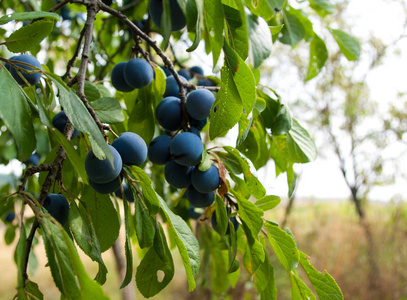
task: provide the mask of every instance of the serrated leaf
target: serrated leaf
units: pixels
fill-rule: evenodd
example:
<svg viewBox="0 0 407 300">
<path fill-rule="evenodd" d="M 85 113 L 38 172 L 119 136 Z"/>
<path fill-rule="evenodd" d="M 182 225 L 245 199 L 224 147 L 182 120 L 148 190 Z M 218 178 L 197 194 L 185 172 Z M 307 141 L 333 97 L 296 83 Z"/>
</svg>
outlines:
<svg viewBox="0 0 407 300">
<path fill-rule="evenodd" d="M 284 26 L 284 24 L 280 24 L 282 25 L 274 26 L 269 26 L 270 32 L 273 35 L 275 35 L 279 33 L 280 31 L 281 33 L 281 31 Z"/>
<path fill-rule="evenodd" d="M 271 53 L 272 44 L 272 36 L 267 23 L 263 18 L 251 14 L 247 16 L 248 29 L 249 33 L 250 45 L 250 50 L 251 56 L 253 63 L 253 68 L 258 68 L 266 58 L 268 58 Z"/>
<path fill-rule="evenodd" d="M 253 236 L 251 231 L 246 224 L 244 220 L 242 220 L 242 226 L 245 233 L 247 239 L 246 248 L 244 255 L 243 260 L 244 265 L 249 274 L 252 275 L 256 272 L 264 261 L 266 256 L 266 252 L 263 245 L 257 240 L 258 236 Z"/>
<path fill-rule="evenodd" d="M 133 275 L 133 257 L 131 245 L 130 231 L 130 217 L 131 213 L 129 209 L 128 201 L 123 201 L 124 213 L 125 235 L 125 246 L 126 268 L 126 272 L 122 283 L 120 287 L 121 288 L 125 287 L 126 286 L 131 282 Z"/>
<path fill-rule="evenodd" d="M 215 198 L 215 209 L 216 215 L 215 213 L 216 221 L 216 230 L 220 235 L 222 237 L 225 235 L 228 227 L 229 222 L 228 224 L 229 219 L 227 213 L 224 201 L 223 200 L 220 196 L 216 195 Z"/>
<path fill-rule="evenodd" d="M 316 300 L 316 298 L 308 287 L 301 279 L 297 274 L 296 272 L 292 272 L 289 274 L 290 278 L 292 294 L 292 299 L 305 300 Z"/>
<path fill-rule="evenodd" d="M 287 141 L 286 139 L 287 147 L 291 157 L 296 159 L 295 162 L 304 163 L 312 161 L 316 159 L 317 155 L 317 150 L 314 142 L 307 131 L 294 119 L 291 129 L 287 134 Z"/>
<path fill-rule="evenodd" d="M 113 124 L 124 121 L 125 118 L 123 112 L 122 108 L 119 102 L 114 98 L 99 98 L 99 99 L 92 101 L 90 104 L 94 109 L 99 120 L 103 123 Z"/>
<path fill-rule="evenodd" d="M 267 254 L 264 261 L 254 275 L 254 280 L 257 292 L 257 293 L 261 295 L 261 299 L 273 300 L 277 298 L 277 292 L 274 274 L 274 267 L 270 264 Z"/>
<path fill-rule="evenodd" d="M 223 8 L 222 4 L 220 0 L 205 0 L 204 5 L 205 18 L 204 19 L 206 32 L 210 41 L 211 51 L 212 49 L 213 66 L 215 67 L 217 65 L 221 52 L 223 45 L 224 38 L 223 37 L 224 22 L 223 13 Z M 213 31 L 213 35 L 209 33 Z"/>
<path fill-rule="evenodd" d="M 0 117 L 13 135 L 13 137 L 16 143 L 18 152 L 18 159 L 21 161 L 25 161 L 30 157 L 36 146 L 36 139 L 32 120 L 30 107 L 28 103 L 29 99 L 23 90 L 17 83 L 6 69 L 4 66 L 0 66 L 0 89 L 1 93 L 0 102 Z"/>
<path fill-rule="evenodd" d="M 223 7 L 224 19 L 226 23 L 225 28 L 227 34 L 225 34 L 230 45 L 235 52 L 239 55 L 241 59 L 245 60 L 248 56 L 249 50 L 249 37 L 246 18 L 245 10 L 243 6 L 243 1 L 235 1 L 234 4 L 235 8 L 228 5 Z"/>
<path fill-rule="evenodd" d="M 132 166 L 133 175 L 139 180 L 139 185 L 141 186 L 144 199 L 146 205 L 147 205 L 149 212 L 150 216 L 154 216 L 155 215 L 159 212 L 160 206 L 160 201 L 153 187 L 150 179 L 144 171 L 140 168 L 136 166 Z"/>
<path fill-rule="evenodd" d="M 295 242 L 291 236 L 277 226 L 267 221 L 264 225 L 265 230 L 266 228 L 268 238 L 273 248 L 276 255 L 280 262 L 283 266 L 288 272 L 296 268 L 299 262 L 299 252 L 296 246 Z"/>
<path fill-rule="evenodd" d="M 332 276 L 326 271 L 323 273 L 321 273 L 314 268 L 310 263 L 308 259 L 307 255 L 300 251 L 300 263 L 304 270 L 308 276 L 317 294 L 319 299 L 324 300 L 340 300 L 344 299 L 343 295 L 339 287 Z"/>
<path fill-rule="evenodd" d="M 267 211 L 272 209 L 276 207 L 281 201 L 280 197 L 272 195 L 270 195 L 262 198 L 255 202 L 255 205 L 259 208 L 264 211 Z"/>
<path fill-rule="evenodd" d="M 328 59 L 328 51 L 326 46 L 324 42 L 319 36 L 315 34 L 310 44 L 310 59 L 307 74 L 306 81 L 307 81 L 317 76 L 325 64 L 327 59 Z"/>
<path fill-rule="evenodd" d="M 237 201 L 238 205 L 238 213 L 240 218 L 245 222 L 247 227 L 249 228 L 251 232 L 253 237 L 257 237 L 263 225 L 263 221 L 262 217 L 264 213 L 261 209 L 256 206 L 255 204 L 236 193 L 232 191 Z"/>
<path fill-rule="evenodd" d="M 12 33 L 9 37 L 6 42 L 6 46 L 8 50 L 15 53 L 28 51 L 35 47 L 37 47 L 40 42 L 51 33 L 54 26 L 54 20 L 45 19 L 44 20 L 40 20 L 23 27 Z"/>
<path fill-rule="evenodd" d="M 55 280 L 55 276 L 59 277 L 59 283 L 58 287 L 65 298 L 74 300 L 81 299 L 109 299 L 103 292 L 101 286 L 90 278 L 83 265 L 72 241 L 63 228 L 58 224 L 53 224 L 46 216 L 40 220 L 44 241 L 46 248 L 47 256 L 50 261 L 50 265 Z"/>
<path fill-rule="evenodd" d="M 99 271 L 97 277 L 96 275 L 97 280 L 100 284 L 104 284 L 106 280 L 107 269 L 105 265 L 101 255 L 101 251 L 98 239 L 94 228 L 89 221 L 89 216 L 82 207 L 81 211 L 73 200 L 70 205 L 69 216 L 69 225 L 73 236 L 76 242 L 83 252 L 87 255 L 94 261 L 98 262 L 99 266 Z"/>
<path fill-rule="evenodd" d="M 157 195 L 159 199 L 162 211 L 166 217 L 169 226 L 169 230 L 172 234 L 174 238 L 182 259 L 187 276 L 189 287 L 189 291 L 192 291 L 196 286 L 195 278 L 197 275 L 199 270 L 200 262 L 199 244 L 195 236 L 189 227 L 182 218 L 172 212 L 169 208 L 166 203 L 162 198 Z"/>
<path fill-rule="evenodd" d="M 6 24 L 7 23 L 13 20 L 18 21 L 24 21 L 37 19 L 42 18 L 50 18 L 59 21 L 60 17 L 57 13 L 53 13 L 44 11 L 31 11 L 29 12 L 15 12 L 11 14 L 5 15 L 0 18 L 0 25 Z"/>
<path fill-rule="evenodd" d="M 305 28 L 294 9 L 284 9 L 283 14 L 284 26 L 281 31 L 282 35 L 279 40 L 284 44 L 290 45 L 294 47 L 297 44 L 305 37 Z"/>
<path fill-rule="evenodd" d="M 157 252 L 155 247 L 151 247 L 141 261 L 139 266 L 137 268 L 136 279 L 137 287 L 141 293 L 144 297 L 149 298 L 157 294 L 167 286 L 171 281 L 174 275 L 174 265 L 170 251 L 166 242 L 158 243 L 164 248 L 161 248 L 160 256 Z M 164 234 L 160 225 L 156 234 L 163 236 Z M 157 278 L 159 270 L 164 273 L 164 277 L 159 279 Z"/>
<path fill-rule="evenodd" d="M 143 204 L 137 197 L 134 190 L 133 190 L 132 186 L 128 187 L 132 190 L 133 196 L 135 200 L 135 212 L 134 216 L 135 224 L 135 229 L 139 243 L 140 248 L 144 248 L 149 247 L 153 244 L 154 234 L 154 227 L 146 209 Z"/>
<path fill-rule="evenodd" d="M 361 51 L 361 47 L 358 41 L 353 37 L 341 30 L 332 29 L 330 28 L 329 30 L 335 39 L 341 51 L 349 61 L 353 61 L 359 59 Z"/>
<path fill-rule="evenodd" d="M 26 295 L 28 300 L 42 300 L 44 299 L 43 295 L 39 289 L 38 285 L 35 283 L 29 280 L 27 280 L 25 284 L 24 291 L 25 295 Z"/>
<path fill-rule="evenodd" d="M 95 230 L 100 247 L 100 251 L 104 252 L 110 248 L 116 240 L 119 234 L 120 226 L 116 211 L 108 195 L 100 194 L 95 192 L 90 186 L 86 186 L 80 199 L 84 209 L 86 210 L 89 215 L 91 219 L 92 224 Z"/>
<path fill-rule="evenodd" d="M 81 159 L 78 153 L 74 148 L 72 144 L 68 141 L 64 135 L 57 130 L 57 129 L 54 128 L 50 130 L 55 136 L 64 149 L 75 170 L 84 183 L 88 184 L 88 177 L 85 168 L 85 164 L 84 160 Z"/>
</svg>

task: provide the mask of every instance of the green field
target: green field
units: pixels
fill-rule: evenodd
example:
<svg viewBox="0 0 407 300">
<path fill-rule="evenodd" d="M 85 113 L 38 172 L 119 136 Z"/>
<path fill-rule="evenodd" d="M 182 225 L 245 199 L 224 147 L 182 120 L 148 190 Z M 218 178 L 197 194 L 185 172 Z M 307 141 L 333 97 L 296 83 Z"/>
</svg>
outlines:
<svg viewBox="0 0 407 300">
<path fill-rule="evenodd" d="M 304 200 L 296 203 L 287 224 L 294 234 L 300 249 L 310 256 L 311 263 L 320 271 L 326 270 L 334 277 L 341 288 L 345 299 L 407 299 L 407 205 L 391 203 L 371 203 L 367 211 L 368 220 L 372 230 L 375 247 L 373 252 L 380 271 L 376 274 L 379 284 L 373 291 L 369 284 L 369 269 L 366 238 L 352 206 L 349 202 L 341 201 L 318 201 Z M 203 287 L 191 294 L 187 292 L 187 285 L 186 278 L 181 261 L 177 253 L 173 252 L 176 264 L 176 271 L 174 279 L 164 291 L 151 299 L 219 299 Z M 11 299 L 15 295 L 16 277 L 16 270 L 13 260 L 13 254 L 16 243 L 8 246 L 1 240 L 0 247 L 0 258 L 1 272 L 0 299 Z M 59 299 L 59 293 L 52 280 L 49 270 L 46 266 L 46 257 L 42 245 L 37 245 L 34 251 L 38 259 L 38 267 L 35 273 L 30 278 L 40 286 L 40 290 L 44 293 L 44 299 Z M 121 299 L 121 294 L 119 288 L 120 284 L 115 269 L 112 251 L 106 251 L 103 256 L 108 268 L 111 272 L 104 287 L 105 292 L 113 299 Z M 246 273 L 243 269 L 240 275 L 240 279 L 234 290 L 230 290 L 230 295 L 222 295 L 221 299 L 256 299 L 256 293 Z M 275 275 L 279 294 L 277 299 L 291 299 L 290 286 L 285 270 L 281 266 L 269 248 L 275 269 Z M 280 222 L 283 218 L 285 201 L 278 208 L 268 214 L 267 218 Z M 97 271 L 97 265 L 93 263 L 83 255 L 86 268 L 93 277 Z M 136 299 L 144 299 L 141 295 L 137 294 Z M 0 232 L 4 237 L 4 225 Z"/>
</svg>

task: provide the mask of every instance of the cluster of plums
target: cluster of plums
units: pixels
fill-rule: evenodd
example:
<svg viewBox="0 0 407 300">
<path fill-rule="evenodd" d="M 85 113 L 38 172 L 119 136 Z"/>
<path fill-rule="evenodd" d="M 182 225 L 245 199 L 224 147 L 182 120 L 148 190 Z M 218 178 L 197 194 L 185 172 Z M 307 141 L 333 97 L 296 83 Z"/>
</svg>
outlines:
<svg viewBox="0 0 407 300">
<path fill-rule="evenodd" d="M 30 65 L 34 67 L 30 67 L 22 64 L 16 63 L 14 64 L 21 68 L 30 71 L 35 70 L 34 66 L 37 68 L 42 69 L 40 62 L 33 56 L 28 54 L 22 54 L 24 55 L 15 56 L 11 57 L 10 60 L 25 63 Z M 26 73 L 20 69 L 21 74 L 30 85 L 34 85 L 39 83 L 41 77 L 41 73 Z M 9 64 L 5 64 L 6 69 L 9 71 L 12 76 L 21 86 L 25 86 L 25 82 L 18 73 L 16 68 Z"/>
<path fill-rule="evenodd" d="M 154 76 L 154 71 L 150 64 L 145 60 L 140 58 L 136 58 L 126 62 L 121 62 L 116 65 L 113 69 L 111 75 L 111 81 L 114 88 L 119 91 L 124 92 L 130 92 L 136 89 L 142 88 L 150 84 Z"/>
<path fill-rule="evenodd" d="M 116 195 L 122 198 L 121 191 L 121 182 L 122 178 L 119 176 L 122 169 L 123 164 L 139 166 L 143 164 L 147 157 L 147 147 L 145 142 L 138 134 L 131 132 L 126 132 L 121 134 L 118 138 L 113 141 L 112 145 L 108 145 L 110 151 L 113 157 L 113 166 L 108 159 L 100 160 L 95 156 L 92 150 L 89 151 L 85 160 L 85 169 L 88 176 L 90 184 L 94 189 L 96 191 L 102 194 L 107 194 L 117 192 Z M 131 201 L 132 197 L 128 197 L 127 187 L 123 189 L 127 200 Z"/>
</svg>

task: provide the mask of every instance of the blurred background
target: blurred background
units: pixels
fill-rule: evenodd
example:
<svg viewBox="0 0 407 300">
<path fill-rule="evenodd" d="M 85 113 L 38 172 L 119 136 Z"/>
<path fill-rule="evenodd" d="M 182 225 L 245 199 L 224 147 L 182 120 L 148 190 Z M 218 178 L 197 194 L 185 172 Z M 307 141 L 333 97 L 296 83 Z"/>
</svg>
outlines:
<svg viewBox="0 0 407 300">
<path fill-rule="evenodd" d="M 329 58 L 322 72 L 314 79 L 305 82 L 309 57 L 309 48 L 301 43 L 293 50 L 279 42 L 275 44 L 270 57 L 262 66 L 263 82 L 277 91 L 290 107 L 294 115 L 313 137 L 320 154 L 315 162 L 296 166 L 296 186 L 289 198 L 285 173 L 277 177 L 273 163 L 258 170 L 258 176 L 270 194 L 279 195 L 282 199 L 281 204 L 268 215 L 269 219 L 278 222 L 282 228 L 288 227 L 294 234 L 300 249 L 310 256 L 311 263 L 320 271 L 326 270 L 336 279 L 346 299 L 407 299 L 407 181 L 407 3 L 403 0 L 351 0 L 347 1 L 331 1 L 337 4 L 337 12 L 323 19 L 315 17 L 313 30 L 327 43 Z M 0 299 L 11 299 L 15 294 L 16 277 L 13 256 L 16 242 L 12 242 L 13 232 L 0 223 L 0 234 L 4 239 L 0 241 L 0 281 Z M 174 252 L 174 258 L 177 263 L 175 280 L 158 296 L 152 299 L 215 299 L 204 286 L 190 295 L 187 291 L 186 278 L 178 254 Z M 339 28 L 351 34 L 359 40 L 362 48 L 361 59 L 350 63 L 341 54 L 330 34 L 324 31 L 321 20 L 334 28 Z M 46 258 L 42 247 L 36 247 L 34 263 L 30 266 L 33 275 L 32 280 L 38 283 L 46 299 L 59 299 L 59 294 L 52 281 L 48 268 L 44 268 Z M 225 299 L 255 299 L 255 290 L 242 271 L 235 290 L 221 298 Z M 12 160 L 8 166 L 0 166 L 0 187 L 10 183 L 15 184 L 25 166 L 20 162 Z M 272 255 L 277 283 L 278 299 L 291 299 L 290 284 L 284 270 Z M 105 289 L 112 299 L 120 299 L 117 274 L 109 274 Z M 199 64 L 211 70 L 204 55 L 191 54 L 191 65 Z M 98 267 L 83 255 L 86 266 L 91 274 L 96 274 Z M 108 250 L 103 256 L 108 265 L 114 265 L 114 256 Z M 178 42 L 176 52 L 180 53 L 189 46 Z M 226 143 L 235 143 L 233 132 Z M 293 7 L 301 7 L 302 2 L 292 3 Z"/>
</svg>

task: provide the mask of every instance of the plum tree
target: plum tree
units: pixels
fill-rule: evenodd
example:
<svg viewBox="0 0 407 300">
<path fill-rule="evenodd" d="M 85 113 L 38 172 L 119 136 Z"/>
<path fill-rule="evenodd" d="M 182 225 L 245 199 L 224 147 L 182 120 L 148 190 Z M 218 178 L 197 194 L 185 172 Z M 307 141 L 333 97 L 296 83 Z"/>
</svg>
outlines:
<svg viewBox="0 0 407 300">
<path fill-rule="evenodd" d="M 129 187 L 125 184 L 123 184 L 123 188 L 125 199 L 129 202 L 134 202 L 134 198 L 132 193 Z M 123 199 L 123 193 L 121 188 L 119 185 L 119 187 L 115 192 L 116 197 Z"/>
<path fill-rule="evenodd" d="M 111 81 L 114 88 L 119 91 L 124 92 L 129 92 L 135 89 L 126 83 L 124 76 L 124 69 L 127 63 L 128 62 L 121 62 L 117 64 L 116 64 L 111 73 Z"/>
<path fill-rule="evenodd" d="M 170 145 L 170 152 L 176 162 L 181 165 L 188 166 L 193 166 L 199 163 L 201 159 L 202 153 L 204 149 L 201 139 L 196 135 L 192 133 L 188 132 L 182 132 L 174 137 Z"/>
<path fill-rule="evenodd" d="M 156 109 L 156 118 L 158 122 L 163 128 L 167 130 L 172 131 L 178 130 L 182 122 L 182 113 L 181 102 L 179 98 L 173 96 L 169 96 L 160 101 Z"/>
<path fill-rule="evenodd" d="M 122 159 L 118 151 L 112 146 L 108 145 L 110 151 L 113 156 L 113 167 L 107 158 L 103 160 L 98 159 L 94 154 L 93 150 L 90 150 L 87 155 L 85 161 L 85 169 L 88 176 L 91 181 L 101 184 L 110 182 L 117 178 L 121 171 L 122 167 Z"/>
<path fill-rule="evenodd" d="M 48 211 L 50 215 L 54 217 L 57 221 L 63 225 L 67 222 L 68 218 L 69 208 L 69 204 L 67 200 L 63 195 L 51 193 L 47 195 L 44 201 L 43 207 Z"/>
<path fill-rule="evenodd" d="M 165 178 L 168 183 L 172 186 L 176 188 L 186 188 L 190 186 L 191 182 L 191 172 L 193 171 L 194 167 L 184 166 L 177 163 L 173 160 L 170 160 L 165 164 L 164 173 Z"/>
<path fill-rule="evenodd" d="M 112 145 L 117 151 L 120 155 L 124 164 L 129 165 L 134 165 L 138 166 L 142 165 L 145 161 L 147 157 L 147 146 L 145 142 L 138 134 L 131 132 L 123 132 L 118 138 L 113 141 Z"/>
<path fill-rule="evenodd" d="M 191 182 L 195 189 L 200 192 L 203 193 L 207 193 L 215 191 L 219 186 L 220 182 L 218 169 L 213 163 L 209 169 L 205 171 L 201 171 L 197 168 L 194 169 L 191 175 Z"/>
<path fill-rule="evenodd" d="M 211 206 L 214 201 L 214 197 L 215 197 L 213 192 L 207 193 L 202 193 L 198 192 L 192 185 L 187 188 L 186 192 L 187 198 L 191 205 L 197 208 L 205 208 Z"/>
<path fill-rule="evenodd" d="M 169 0 L 170 7 L 171 29 L 173 31 L 178 31 L 186 26 L 186 20 L 184 15 L 177 1 L 178 0 Z M 163 12 L 163 5 L 162 0 L 150 0 L 149 5 L 149 11 L 151 18 L 156 26 L 161 29 L 162 28 L 161 23 Z"/>
<path fill-rule="evenodd" d="M 188 112 L 194 119 L 199 120 L 203 120 L 209 117 L 211 108 L 215 100 L 214 94 L 210 91 L 206 89 L 199 89 L 195 90 L 188 94 L 186 106 Z"/>
<path fill-rule="evenodd" d="M 121 180 L 120 176 L 117 177 L 111 181 L 106 183 L 97 183 L 90 180 L 89 181 L 90 184 L 95 191 L 101 194 L 109 194 L 114 192 L 118 189 L 120 188 L 120 184 Z"/>
<path fill-rule="evenodd" d="M 63 134 L 67 123 L 68 118 L 66 115 L 65 111 L 61 111 L 54 116 L 52 120 L 52 123 L 55 128 Z M 79 134 L 79 131 L 75 129 L 71 137 L 71 139 L 72 139 L 76 138 Z"/>
<path fill-rule="evenodd" d="M 148 147 L 148 157 L 151 162 L 155 164 L 162 165 L 166 164 L 169 160 L 171 158 L 170 149 L 171 138 L 169 136 L 165 135 L 160 135 L 152 140 Z"/>
<path fill-rule="evenodd" d="M 163 96 L 165 97 L 172 96 L 178 97 L 179 95 L 179 87 L 173 75 L 171 75 L 166 78 L 166 84 L 165 91 Z M 180 79 L 184 82 L 188 82 L 188 81 L 185 77 L 181 76 L 180 75 Z"/>
<path fill-rule="evenodd" d="M 128 85 L 134 89 L 137 88 L 137 89 L 142 88 L 150 84 L 154 76 L 154 71 L 150 64 L 146 60 L 138 58 L 129 60 L 124 67 L 123 73 L 125 81 Z"/>
<path fill-rule="evenodd" d="M 33 56 L 28 54 L 22 54 L 24 55 L 16 56 L 12 56 L 13 60 L 31 65 L 33 67 L 27 66 L 22 64 L 16 63 L 14 64 L 19 67 L 22 75 L 25 79 L 30 85 L 34 85 L 38 83 L 40 81 L 41 77 L 41 73 L 37 72 L 38 73 L 28 73 L 20 69 L 28 70 L 26 71 L 32 71 L 36 69 L 34 67 L 42 69 L 41 63 Z M 9 65 L 8 69 L 13 77 L 19 84 L 23 86 L 26 85 L 25 81 L 21 78 L 17 71 L 18 70 L 11 65 Z"/>
</svg>

